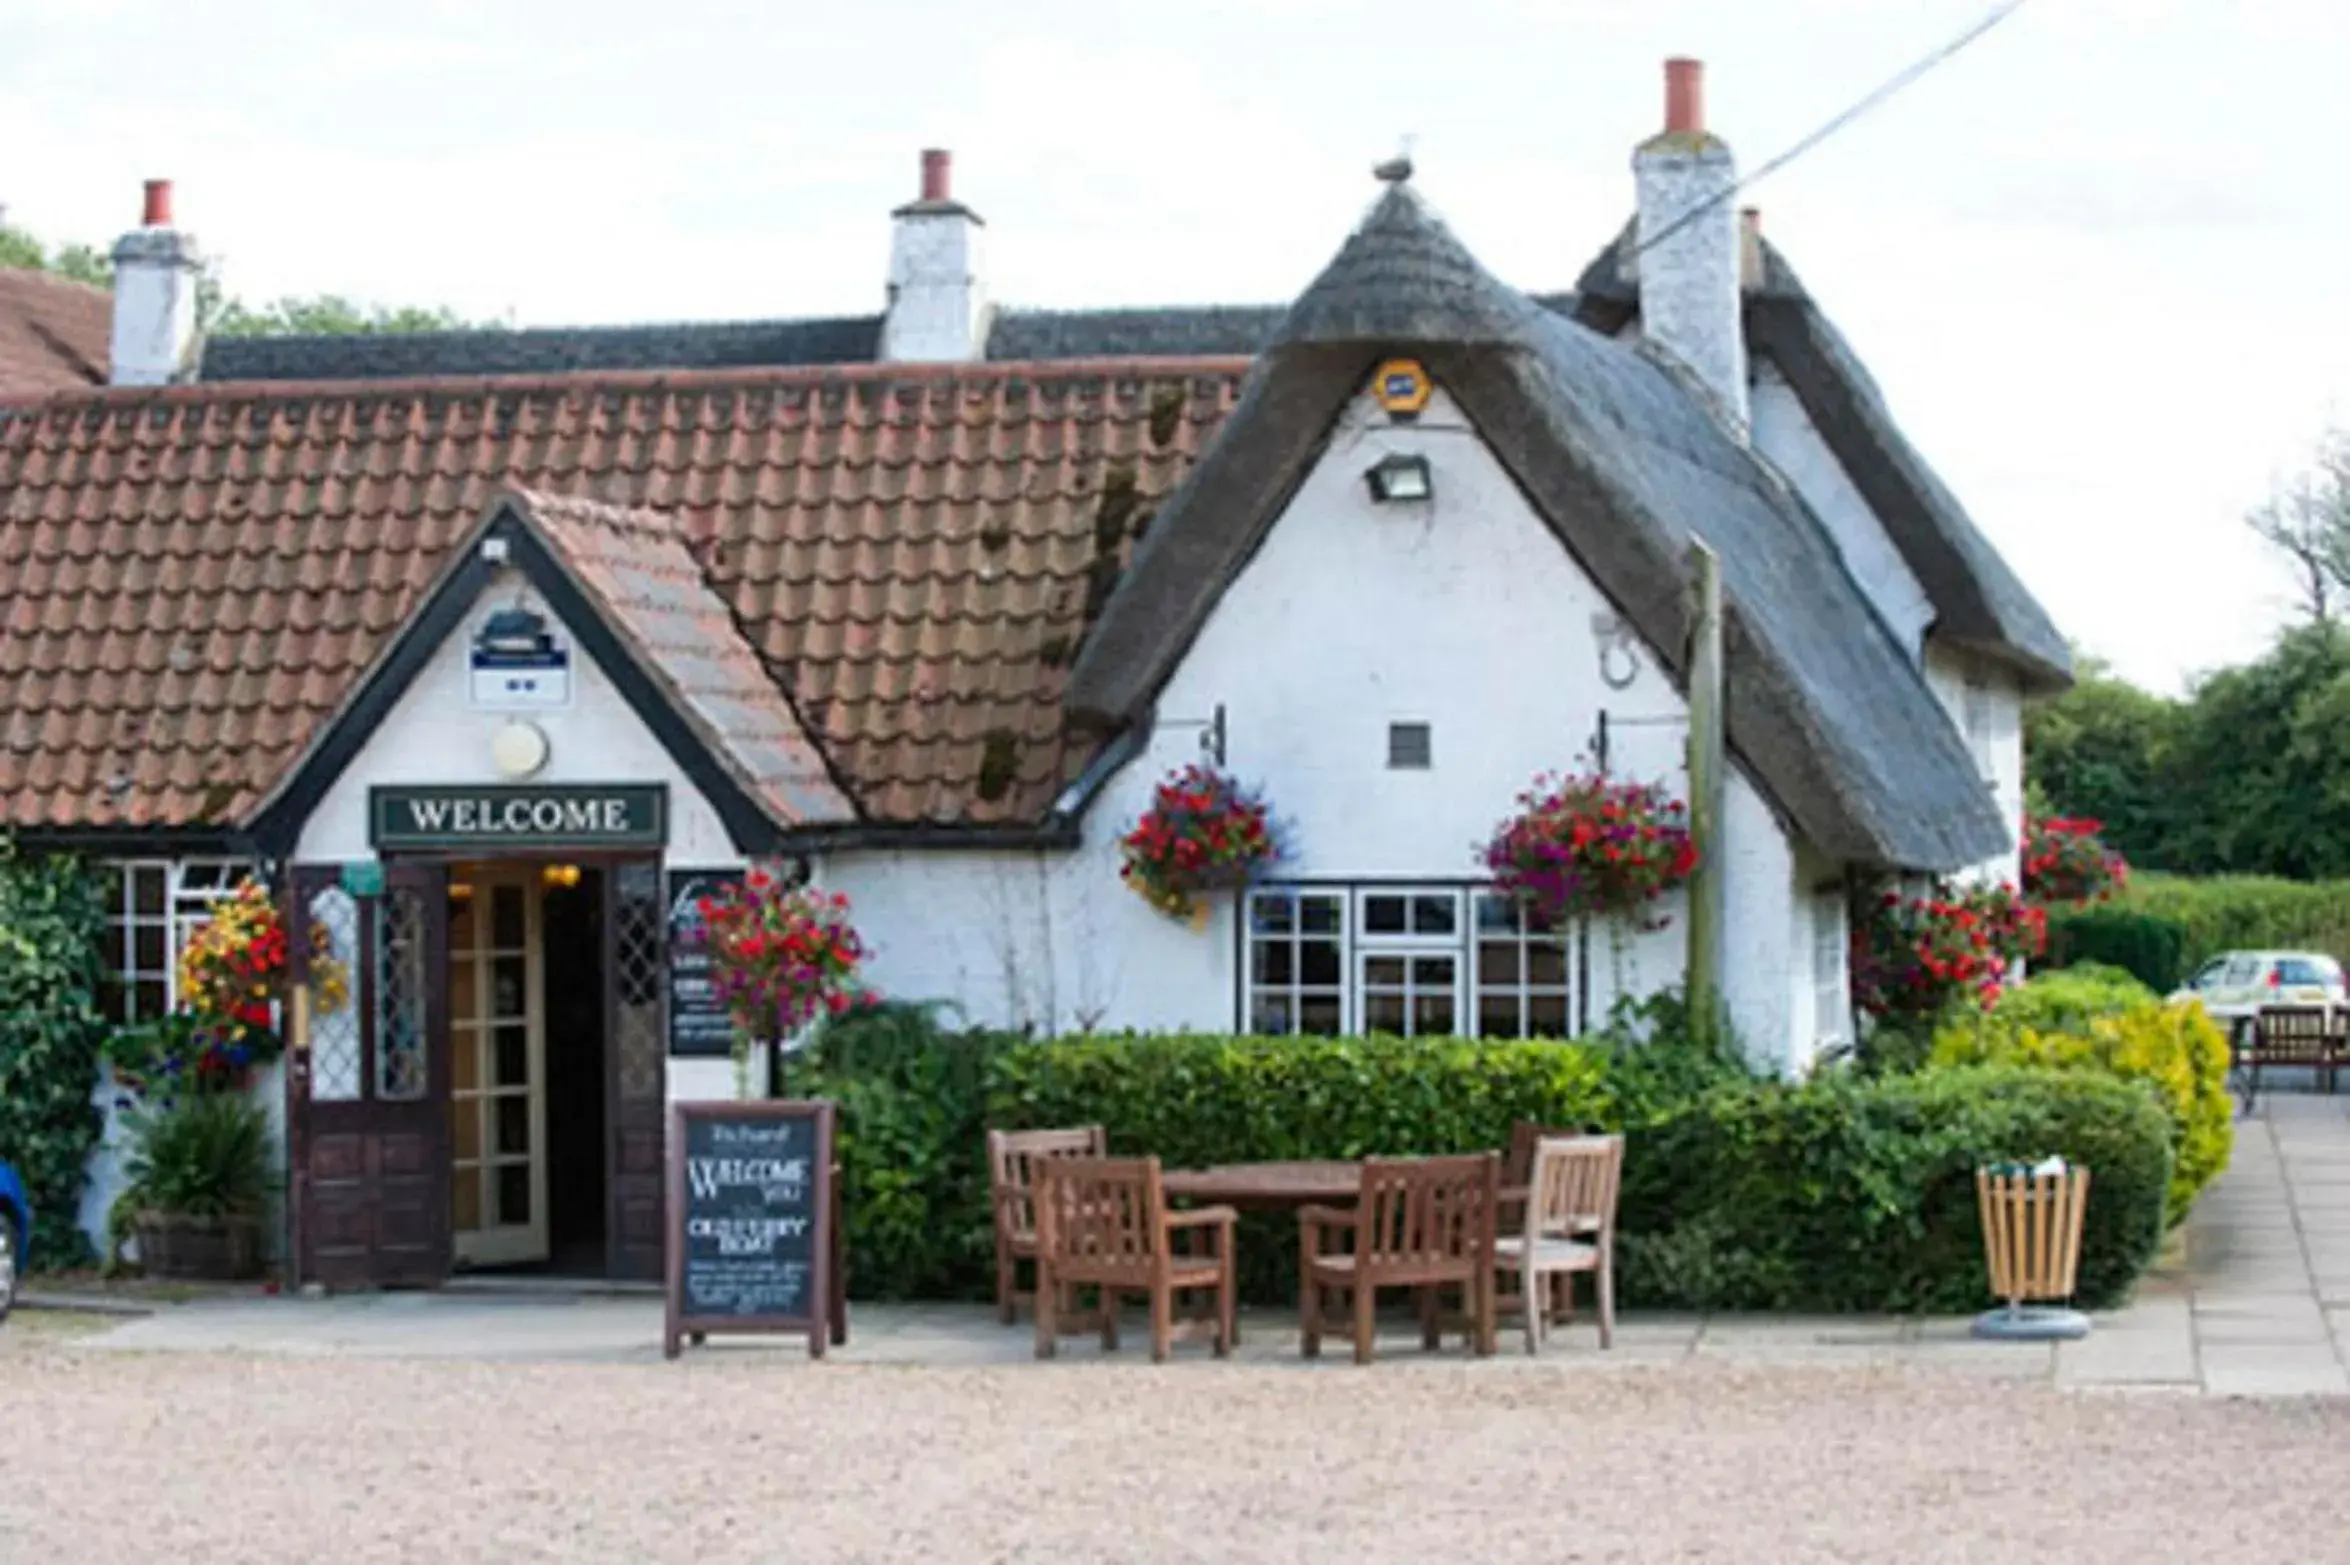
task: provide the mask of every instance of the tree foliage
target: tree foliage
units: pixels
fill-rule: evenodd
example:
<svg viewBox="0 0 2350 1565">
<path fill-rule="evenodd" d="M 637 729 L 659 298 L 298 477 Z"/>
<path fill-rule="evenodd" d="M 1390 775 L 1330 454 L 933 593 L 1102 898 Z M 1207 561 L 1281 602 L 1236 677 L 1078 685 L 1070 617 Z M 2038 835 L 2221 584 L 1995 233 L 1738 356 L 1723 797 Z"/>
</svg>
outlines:
<svg viewBox="0 0 2350 1565">
<path fill-rule="evenodd" d="M 502 323 L 469 321 L 447 306 L 389 306 L 353 300 L 343 295 L 286 296 L 254 306 L 228 294 L 209 262 L 197 281 L 197 315 L 200 329 L 207 335 L 238 336 L 403 333 L 491 328 Z M 106 250 L 74 243 L 50 249 L 24 230 L 0 226 L 0 268 L 41 271 L 106 289 L 112 287 L 112 260 Z"/>
<path fill-rule="evenodd" d="M 2270 498 L 2247 515 L 2246 521 L 2254 533 L 2281 553 L 2292 567 L 2302 608 L 2315 622 L 2332 620 L 2350 595 L 2350 431 L 2335 428 L 2321 438 L 2307 470 L 2277 485 Z"/>
<path fill-rule="evenodd" d="M 103 1121 L 92 1101 L 106 1026 L 99 1011 L 103 906 L 97 887 L 80 867 L 67 859 L 29 860 L 0 843 L 0 1157 L 14 1163 L 27 1186 L 36 1213 L 32 1265 L 66 1265 L 80 1260 L 87 1245 L 76 1223 L 88 1157 L 98 1141 Z"/>
<path fill-rule="evenodd" d="M 2302 880 L 2350 875 L 2350 627 L 2318 619 L 2286 630 L 2263 658 L 2204 677 L 2184 700 L 2167 699 L 2134 687 L 2087 659 L 2072 691 L 2028 711 L 2025 728 L 2027 768 L 2037 794 L 2059 813 L 2102 821 L 2107 842 L 2138 866 L 2182 874 L 2255 874 Z"/>
</svg>

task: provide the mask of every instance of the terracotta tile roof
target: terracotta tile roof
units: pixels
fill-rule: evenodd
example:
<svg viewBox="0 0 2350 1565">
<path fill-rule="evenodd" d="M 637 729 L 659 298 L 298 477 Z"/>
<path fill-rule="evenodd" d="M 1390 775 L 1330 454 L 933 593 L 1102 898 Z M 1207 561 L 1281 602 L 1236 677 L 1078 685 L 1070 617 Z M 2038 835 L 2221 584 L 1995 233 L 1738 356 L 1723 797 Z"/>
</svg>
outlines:
<svg viewBox="0 0 2350 1565">
<path fill-rule="evenodd" d="M 516 488 L 674 513 L 718 592 L 865 820 L 912 824 L 1013 824 L 1039 821 L 1094 748 L 1067 725 L 1059 701 L 1069 662 L 1139 531 L 1232 407 L 1247 361 L 1195 359 L 611 375 L 525 380 L 128 389 L 63 396 L 0 417 L 0 824 L 94 828 L 242 824 L 420 600 L 446 555 L 500 490 Z"/>
<path fill-rule="evenodd" d="M 834 782 L 786 698 L 695 561 L 676 519 L 664 513 L 519 491 L 506 498 L 510 508 L 545 537 L 648 678 L 664 690 L 711 750 L 782 825 L 854 819 L 854 808 Z"/>
<path fill-rule="evenodd" d="M 0 267 L 0 401 L 106 384 L 111 336 L 111 296 L 101 289 L 38 272 Z"/>
</svg>

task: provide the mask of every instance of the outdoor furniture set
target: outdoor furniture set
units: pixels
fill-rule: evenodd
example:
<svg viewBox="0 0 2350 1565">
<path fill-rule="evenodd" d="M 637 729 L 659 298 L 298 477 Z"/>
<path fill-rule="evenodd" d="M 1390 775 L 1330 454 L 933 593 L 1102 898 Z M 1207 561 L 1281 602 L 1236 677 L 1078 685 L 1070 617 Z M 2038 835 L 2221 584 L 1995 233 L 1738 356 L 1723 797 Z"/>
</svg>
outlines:
<svg viewBox="0 0 2350 1565">
<path fill-rule="evenodd" d="M 1200 1170 L 1163 1170 L 1157 1157 L 1110 1157 L 1102 1127 L 989 1133 L 999 1316 L 1011 1325 L 1022 1303 L 1033 1307 L 1038 1357 L 1051 1357 L 1064 1333 L 1098 1330 L 1105 1348 L 1117 1347 L 1120 1296 L 1148 1296 L 1154 1360 L 1165 1360 L 1177 1335 L 1205 1334 L 1220 1358 L 1238 1342 L 1236 1240 L 1239 1209 L 1296 1208 L 1300 1232 L 1301 1350 L 1316 1357 L 1326 1330 L 1350 1335 L 1358 1364 L 1372 1359 L 1377 1297 L 1383 1290 L 1413 1290 L 1426 1348 L 1459 1330 L 1479 1355 L 1493 1352 L 1500 1314 L 1523 1316 L 1526 1350 L 1533 1354 L 1553 1324 L 1572 1320 L 1575 1275 L 1593 1274 L 1601 1347 L 1612 1346 L 1614 1224 L 1623 1152 L 1622 1137 L 1549 1130 L 1521 1121 L 1507 1154 L 1224 1165 Z M 1178 1293 L 1212 1294 L 1212 1307 L 1178 1320 Z M 1017 1288 L 1023 1262 L 1035 1272 L 1032 1291 Z M 1078 1310 L 1078 1289 L 1094 1290 L 1093 1308 Z M 1458 1296 L 1459 1309 L 1439 1308 L 1446 1293 Z"/>
<path fill-rule="evenodd" d="M 2256 1102 L 2264 1068 L 2293 1067 L 2309 1069 L 2328 1094 L 2334 1093 L 2340 1068 L 2350 1063 L 2350 1010 L 2330 1006 L 2264 1007 L 2251 1027 L 2239 1034 L 2232 1046 L 2234 1070 L 2244 1085 L 2244 1110 L 2249 1113 Z"/>
</svg>

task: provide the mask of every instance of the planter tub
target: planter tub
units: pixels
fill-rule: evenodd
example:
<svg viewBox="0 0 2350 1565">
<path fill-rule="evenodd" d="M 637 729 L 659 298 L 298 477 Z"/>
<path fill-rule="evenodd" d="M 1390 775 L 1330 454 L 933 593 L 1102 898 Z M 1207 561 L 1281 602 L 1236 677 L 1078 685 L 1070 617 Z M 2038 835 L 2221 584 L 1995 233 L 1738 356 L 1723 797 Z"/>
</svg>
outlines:
<svg viewBox="0 0 2350 1565">
<path fill-rule="evenodd" d="M 149 1213 L 138 1216 L 135 1226 L 140 1266 L 149 1277 L 182 1280 L 239 1281 L 255 1278 L 261 1273 L 260 1220 L 252 1217 L 204 1218 Z"/>
</svg>

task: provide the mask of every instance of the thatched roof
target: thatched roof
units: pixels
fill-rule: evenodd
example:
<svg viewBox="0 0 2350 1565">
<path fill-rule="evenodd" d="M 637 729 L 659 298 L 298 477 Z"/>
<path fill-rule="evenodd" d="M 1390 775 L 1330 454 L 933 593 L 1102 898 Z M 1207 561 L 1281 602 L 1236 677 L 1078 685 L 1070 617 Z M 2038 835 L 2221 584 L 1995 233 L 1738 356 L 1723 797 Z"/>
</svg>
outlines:
<svg viewBox="0 0 2350 1565">
<path fill-rule="evenodd" d="M 1762 266 L 1746 294 L 1745 325 L 1750 353 L 1779 369 L 1828 446 L 1878 517 L 1934 608 L 1936 637 L 2006 663 L 2036 692 L 2063 689 L 2071 680 L 2070 650 L 2046 612 L 1975 525 L 1966 510 L 1906 437 L 1867 370 L 1775 245 L 1758 238 Z M 1577 282 L 1575 318 L 1603 333 L 1612 334 L 1637 312 L 1637 291 L 1623 264 L 1629 229 L 1594 258 Z"/>
<path fill-rule="evenodd" d="M 1839 858 L 1923 869 L 1957 868 L 2002 850 L 2009 834 L 1955 727 L 1848 574 L 1827 532 L 1783 483 L 1729 434 L 1696 393 L 1649 355 L 1564 319 L 1491 277 L 1406 186 L 1389 190 L 1290 313 L 1213 444 L 1163 508 L 1079 658 L 1068 697 L 1081 716 L 1123 724 L 1146 720 L 1157 693 L 1326 444 L 1335 419 L 1381 357 L 1404 350 L 1420 358 L 1464 411 L 1562 542 L 1679 677 L 1689 629 L 1686 545 L 1701 536 L 1720 553 L 1729 615 L 1728 736 L 1733 751 L 1805 837 Z"/>
</svg>

